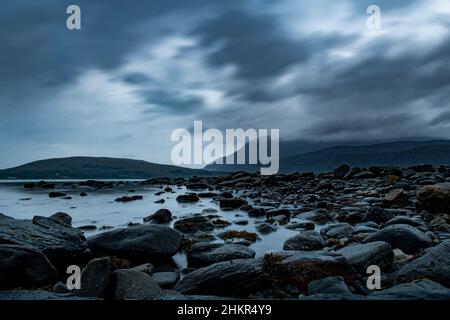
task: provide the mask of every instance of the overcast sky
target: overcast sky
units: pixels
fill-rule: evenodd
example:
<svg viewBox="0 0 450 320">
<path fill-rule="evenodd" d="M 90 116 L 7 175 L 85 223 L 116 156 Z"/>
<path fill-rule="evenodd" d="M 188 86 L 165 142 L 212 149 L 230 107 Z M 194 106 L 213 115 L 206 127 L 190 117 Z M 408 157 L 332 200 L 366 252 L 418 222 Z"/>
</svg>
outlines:
<svg viewBox="0 0 450 320">
<path fill-rule="evenodd" d="M 162 163 L 170 163 L 171 131 L 177 128 L 192 128 L 194 120 L 202 120 L 205 127 L 215 128 L 279 128 L 283 139 L 365 141 L 411 137 L 450 137 L 450 2 L 446 0 L 350 0 L 335 1 L 279 0 L 275 1 L 217 0 L 132 0 L 1 0 L 0 9 L 0 169 L 44 158 L 77 155 L 127 157 Z M 66 27 L 66 7 L 74 3 L 81 7 L 81 30 L 69 31 Z M 368 30 L 366 9 L 369 4 L 380 5 L 383 27 L 378 31 Z"/>
</svg>

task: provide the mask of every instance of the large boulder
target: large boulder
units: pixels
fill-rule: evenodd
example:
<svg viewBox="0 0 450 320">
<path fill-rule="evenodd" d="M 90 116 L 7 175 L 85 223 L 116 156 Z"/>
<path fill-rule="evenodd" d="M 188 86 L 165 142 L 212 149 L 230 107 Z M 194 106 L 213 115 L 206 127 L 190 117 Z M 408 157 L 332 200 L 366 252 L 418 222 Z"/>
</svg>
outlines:
<svg viewBox="0 0 450 320">
<path fill-rule="evenodd" d="M 408 254 L 415 253 L 421 249 L 429 247 L 432 245 L 432 241 L 430 237 L 426 234 L 418 229 L 409 225 L 401 224 L 391 225 L 387 226 L 382 229 L 367 236 L 362 242 L 367 243 L 377 241 L 385 241 L 390 245 L 393 250 L 397 248 Z"/>
<path fill-rule="evenodd" d="M 304 251 L 313 250 L 317 250 L 321 249 L 325 246 L 325 242 L 321 235 L 317 232 L 312 230 L 308 230 L 300 233 L 297 235 L 286 240 L 283 246 L 283 250 L 306 250 Z"/>
<path fill-rule="evenodd" d="M 431 213 L 450 213 L 450 183 L 439 183 L 441 184 L 429 185 L 425 186 L 419 189 L 416 193 L 417 200 L 419 200 L 418 207 Z"/>
<path fill-rule="evenodd" d="M 357 273 L 342 255 L 324 250 L 318 251 L 300 251 L 290 254 L 283 253 L 266 255 L 264 259 L 264 271 L 268 279 L 273 283 L 286 283 L 295 286 L 300 290 L 306 292 L 310 282 L 316 280 L 331 276 L 342 276 L 347 284 L 353 284 L 355 280 L 359 277 Z"/>
<path fill-rule="evenodd" d="M 161 296 L 162 290 L 156 281 L 149 275 L 143 272 L 132 270 L 120 269 L 113 272 L 114 293 L 114 298 L 117 300 L 154 300 Z"/>
<path fill-rule="evenodd" d="M 86 267 L 82 272 L 80 282 L 81 287 L 77 294 L 81 296 L 102 298 L 106 297 L 108 287 L 111 274 L 111 269 L 112 265 L 110 257 L 104 257 L 91 260 Z"/>
<path fill-rule="evenodd" d="M 397 282 L 408 282 L 420 279 L 429 279 L 437 282 L 447 287 L 450 287 L 450 240 L 445 240 L 440 244 L 430 249 L 422 256 L 402 267 L 397 274 Z"/>
<path fill-rule="evenodd" d="M 381 300 L 450 300 L 450 289 L 430 280 L 425 279 L 414 282 L 399 284 L 387 289 L 380 291 L 376 291 L 369 296 L 368 299 Z"/>
<path fill-rule="evenodd" d="M 66 268 L 68 264 L 80 257 L 83 251 L 87 249 L 87 244 L 86 239 L 83 234 L 79 229 L 73 228 L 68 224 L 69 220 L 67 216 L 59 215 L 47 218 L 40 216 L 36 216 L 31 220 L 20 220 L 0 214 L 0 243 L 14 244 L 19 245 L 42 252 L 52 263 L 57 269 Z"/>
<path fill-rule="evenodd" d="M 174 228 L 178 230 L 183 233 L 194 233 L 198 231 L 203 231 L 205 232 L 214 230 L 214 226 L 210 220 L 203 216 L 198 215 L 188 218 L 180 219 L 174 223 Z"/>
<path fill-rule="evenodd" d="M 367 267 L 371 265 L 378 265 L 382 270 L 390 268 L 394 260 L 394 254 L 389 244 L 385 242 L 381 241 L 369 242 L 371 243 L 361 244 L 349 245 L 337 251 L 337 252 L 345 257 L 352 267 L 362 274 L 366 274 Z"/>
<path fill-rule="evenodd" d="M 205 266 L 224 261 L 240 259 L 253 258 L 256 252 L 244 245 L 238 244 L 207 243 L 203 242 L 199 242 L 191 246 L 188 252 L 187 256 L 189 264 L 200 266 Z"/>
<path fill-rule="evenodd" d="M 39 287 L 53 283 L 56 279 L 57 275 L 57 271 L 45 255 L 40 252 L 30 248 L 18 245 L 0 244 L 0 289 L 6 289 L 22 287 Z"/>
<path fill-rule="evenodd" d="M 243 296 L 247 296 L 251 293 L 263 288 L 266 283 L 262 271 L 262 259 L 239 259 L 236 260 L 221 262 L 205 267 L 196 270 L 183 277 L 177 284 L 174 289 L 184 294 L 202 294 L 224 296 L 233 296 L 238 297 Z"/>
<path fill-rule="evenodd" d="M 178 250 L 181 244 L 182 234 L 176 230 L 166 226 L 156 225 L 151 224 L 149 225 L 138 225 L 127 228 L 114 230 L 97 235 L 88 239 L 89 246 L 94 254 L 101 255 L 111 255 L 133 260 L 142 260 L 159 258 L 164 257 L 169 257 L 175 254 Z"/>
</svg>

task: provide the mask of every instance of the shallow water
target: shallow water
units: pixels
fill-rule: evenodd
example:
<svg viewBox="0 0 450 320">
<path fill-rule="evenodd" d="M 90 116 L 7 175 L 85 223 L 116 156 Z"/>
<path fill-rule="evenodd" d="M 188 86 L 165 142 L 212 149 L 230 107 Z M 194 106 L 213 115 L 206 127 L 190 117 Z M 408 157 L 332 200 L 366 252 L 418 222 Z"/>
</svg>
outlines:
<svg viewBox="0 0 450 320">
<path fill-rule="evenodd" d="M 249 221 L 249 225 L 239 225 L 233 224 L 225 228 L 217 228 L 212 232 L 216 234 L 228 230 L 245 230 L 255 232 L 254 222 L 265 218 L 249 218 L 246 213 L 238 209 L 225 211 L 220 209 L 217 202 L 210 199 L 202 199 L 194 204 L 180 204 L 175 200 L 178 195 L 188 192 L 184 187 L 170 186 L 174 192 L 158 196 L 154 194 L 166 187 L 143 186 L 137 181 L 129 181 L 125 184 L 109 189 L 92 189 L 88 187 L 73 187 L 70 182 L 59 182 L 56 188 L 51 190 L 35 189 L 23 189 L 23 182 L 0 182 L 0 213 L 20 219 L 31 219 L 34 215 L 49 216 L 57 212 L 67 212 L 72 218 L 74 227 L 89 225 L 96 225 L 98 230 L 90 231 L 84 231 L 86 238 L 105 231 L 99 230 L 103 226 L 110 226 L 116 228 L 127 227 L 128 222 L 137 223 L 143 223 L 143 218 L 162 208 L 170 209 L 174 217 L 170 225 L 172 226 L 177 219 L 188 217 L 196 213 L 201 213 L 203 209 L 209 208 L 217 210 L 215 214 L 230 222 L 242 218 Z M 257 256 L 261 256 L 268 252 L 282 250 L 284 240 L 298 233 L 280 226 L 277 231 L 267 235 L 259 235 L 260 239 L 251 245 Z M 113 201 L 125 195 L 142 195 L 144 199 L 123 203 Z M 57 191 L 64 192 L 73 199 L 52 198 L 48 196 L 49 191 Z M 177 254 L 173 259 L 181 268 L 186 266 L 186 257 L 182 254 Z M 165 199 L 165 203 L 161 204 L 154 203 L 160 199 Z M 89 196 L 83 197 L 79 196 L 82 191 L 86 192 Z"/>
</svg>

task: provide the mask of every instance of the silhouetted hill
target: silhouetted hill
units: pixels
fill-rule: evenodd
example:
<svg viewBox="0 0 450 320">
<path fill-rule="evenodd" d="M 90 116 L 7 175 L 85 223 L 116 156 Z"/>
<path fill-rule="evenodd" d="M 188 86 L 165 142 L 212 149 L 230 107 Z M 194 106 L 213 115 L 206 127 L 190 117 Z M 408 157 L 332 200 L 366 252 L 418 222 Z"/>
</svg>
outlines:
<svg viewBox="0 0 450 320">
<path fill-rule="evenodd" d="M 58 158 L 36 161 L 12 168 L 0 170 L 0 179 L 16 178 L 19 179 L 146 179 L 156 177 L 178 177 L 198 175 L 211 175 L 214 173 L 203 170 L 198 170 L 168 165 L 156 164 L 140 160 L 100 157 L 70 157 L 66 158 Z"/>
</svg>

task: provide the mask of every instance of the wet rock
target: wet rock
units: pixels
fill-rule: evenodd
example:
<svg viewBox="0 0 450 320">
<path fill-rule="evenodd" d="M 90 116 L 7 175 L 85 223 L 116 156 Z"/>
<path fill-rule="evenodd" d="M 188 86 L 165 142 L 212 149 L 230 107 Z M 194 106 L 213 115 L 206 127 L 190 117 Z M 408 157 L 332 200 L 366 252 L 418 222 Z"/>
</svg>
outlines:
<svg viewBox="0 0 450 320">
<path fill-rule="evenodd" d="M 154 203 L 161 204 L 165 203 L 165 199 L 161 199 L 154 201 Z"/>
<path fill-rule="evenodd" d="M 85 192 L 81 192 L 80 195 L 81 197 L 85 197 L 89 195 Z"/>
<path fill-rule="evenodd" d="M 80 290 L 77 290 L 76 294 L 80 296 L 103 298 L 107 297 L 106 296 L 111 274 L 111 267 L 112 265 L 110 257 L 104 257 L 91 260 L 82 272 L 81 275 L 80 282 L 81 286 Z"/>
<path fill-rule="evenodd" d="M 133 270 L 120 269 L 113 272 L 113 281 L 115 285 L 114 292 L 114 296 L 116 300 L 153 300 L 159 297 L 162 293 L 161 289 L 157 282 L 149 275 L 145 273 Z"/>
<path fill-rule="evenodd" d="M 237 219 L 233 221 L 234 224 L 241 225 L 248 225 L 249 221 L 245 219 Z"/>
<path fill-rule="evenodd" d="M 64 293 L 69 293 L 71 292 L 63 282 L 58 282 L 53 286 L 52 291 L 52 292 L 66 294 Z"/>
<path fill-rule="evenodd" d="M 303 220 L 307 220 L 315 222 L 322 224 L 326 223 L 331 220 L 331 218 L 330 214 L 327 210 L 323 209 L 317 209 L 317 210 L 300 213 L 301 214 L 296 215 L 296 218 Z"/>
<path fill-rule="evenodd" d="M 292 222 L 285 226 L 286 229 L 295 230 L 313 230 L 315 229 L 315 225 L 313 222 L 309 221 L 306 221 L 302 222 Z"/>
<path fill-rule="evenodd" d="M 214 192 L 201 192 L 203 193 L 198 193 L 198 197 L 203 198 L 212 198 L 217 196 L 218 194 Z"/>
<path fill-rule="evenodd" d="M 290 238 L 285 241 L 283 246 L 283 250 L 301 250 L 305 251 L 316 250 L 322 249 L 325 245 L 325 242 L 321 235 L 317 232 L 312 230 L 308 230 L 310 231 L 305 231 L 295 236 Z"/>
<path fill-rule="evenodd" d="M 51 192 L 47 195 L 51 198 L 65 197 L 66 195 L 65 193 L 59 192 Z"/>
<path fill-rule="evenodd" d="M 384 271 L 390 268 L 394 260 L 394 254 L 389 244 L 385 242 L 381 241 L 371 242 L 372 243 L 349 245 L 336 252 L 344 256 L 352 267 L 362 274 L 366 274 L 367 267 L 371 265 L 377 265 Z"/>
<path fill-rule="evenodd" d="M 83 231 L 92 231 L 97 229 L 98 228 L 94 225 L 83 225 L 85 226 L 76 227 L 79 229 Z"/>
<path fill-rule="evenodd" d="M 205 267 L 196 270 L 188 274 L 178 282 L 174 289 L 184 294 L 200 294 L 237 297 L 247 296 L 251 293 L 264 288 L 266 282 L 263 276 L 262 269 L 262 259 L 239 259 L 236 260 L 221 262 Z"/>
<path fill-rule="evenodd" d="M 66 226 L 71 227 L 72 225 L 72 218 L 66 213 L 62 212 L 58 212 L 48 217 Z"/>
<path fill-rule="evenodd" d="M 190 218 L 181 219 L 175 222 L 174 227 L 176 229 L 184 233 L 193 233 L 197 231 L 202 231 L 206 232 L 211 231 L 214 229 L 214 225 L 212 224 L 210 220 L 203 216 L 194 216 Z"/>
<path fill-rule="evenodd" d="M 396 217 L 391 219 L 384 224 L 386 225 L 403 224 L 410 225 L 414 227 L 418 227 L 423 226 L 423 222 L 419 220 L 415 219 L 405 216 L 398 216 Z"/>
<path fill-rule="evenodd" d="M 209 243 L 197 243 L 192 245 L 187 255 L 188 260 L 189 264 L 197 266 L 205 266 L 213 264 L 219 262 L 237 259 L 241 259 L 252 258 L 255 256 L 255 252 L 251 249 L 246 246 L 238 244 L 231 244 Z"/>
<path fill-rule="evenodd" d="M 409 201 L 409 198 L 407 193 L 402 189 L 394 189 L 387 194 L 383 200 L 382 205 L 386 208 L 402 208 L 408 205 Z"/>
<path fill-rule="evenodd" d="M 239 208 L 244 205 L 248 204 L 247 201 L 241 198 L 233 198 L 231 199 L 223 199 L 219 201 L 220 208 L 230 208 L 235 209 Z"/>
<path fill-rule="evenodd" d="M 308 285 L 308 295 L 325 294 L 351 294 L 351 293 L 342 276 L 333 276 L 332 277 L 328 277 L 317 280 L 311 281 Z"/>
<path fill-rule="evenodd" d="M 179 279 L 179 274 L 175 272 L 157 272 L 152 275 L 153 279 L 157 282 L 160 287 L 164 289 L 172 288 L 177 282 Z"/>
<path fill-rule="evenodd" d="M 416 193 L 417 200 L 419 201 L 418 206 L 420 209 L 425 210 L 431 213 L 450 213 L 450 183 L 442 183 L 438 184 L 425 186 L 419 189 Z"/>
<path fill-rule="evenodd" d="M 217 235 L 222 239 L 225 240 L 236 238 L 241 238 L 249 241 L 254 242 L 257 240 L 257 234 L 253 232 L 249 232 L 244 230 L 242 231 L 232 230 L 228 230 Z"/>
<path fill-rule="evenodd" d="M 129 270 L 133 270 L 146 273 L 147 274 L 152 275 L 154 272 L 154 266 L 150 263 L 146 263 L 134 267 Z"/>
<path fill-rule="evenodd" d="M 385 290 L 375 292 L 370 295 L 368 299 L 383 300 L 450 300 L 450 289 L 447 288 L 437 283 L 427 279 L 423 279 L 416 282 L 400 284 Z"/>
<path fill-rule="evenodd" d="M 208 188 L 208 185 L 206 183 L 198 182 L 191 182 L 186 184 L 186 189 L 197 190 L 203 190 Z"/>
<path fill-rule="evenodd" d="M 260 233 L 266 235 L 264 234 L 268 234 L 277 231 L 277 228 L 271 224 L 266 222 L 263 222 L 255 224 L 255 229 Z"/>
<path fill-rule="evenodd" d="M 67 225 L 67 219 L 64 223 L 61 219 L 36 216 L 31 220 L 22 220 L 16 219 L 0 214 L 0 243 L 21 245 L 41 252 L 48 258 L 57 269 L 61 267 L 66 268 L 68 263 L 72 262 L 78 257 L 87 249 L 87 244 L 86 239 L 81 231 Z"/>
<path fill-rule="evenodd" d="M 320 233 L 324 236 L 328 238 L 334 238 L 339 239 L 348 237 L 354 233 L 354 229 L 350 224 L 344 223 L 336 223 L 338 224 L 333 224 L 321 229 Z"/>
<path fill-rule="evenodd" d="M 153 214 L 149 216 L 144 218 L 143 221 L 146 222 L 161 223 L 161 224 L 165 223 L 169 223 L 172 219 L 172 212 L 167 209 L 160 209 Z"/>
<path fill-rule="evenodd" d="M 176 201 L 182 203 L 194 203 L 199 201 L 200 200 L 198 196 L 195 194 L 183 194 L 185 195 L 181 195 L 177 196 Z"/>
<path fill-rule="evenodd" d="M 22 287 L 39 287 L 53 283 L 57 275 L 57 271 L 45 255 L 38 251 L 24 246 L 7 244 L 0 244 L 0 289 L 6 289 Z"/>
<path fill-rule="evenodd" d="M 286 256 L 286 254 L 274 254 L 266 255 L 264 259 L 264 271 L 272 283 L 286 283 L 294 286 L 302 291 L 306 291 L 310 282 L 316 280 L 331 276 L 342 276 L 347 284 L 352 284 L 359 276 L 343 256 L 337 253 L 321 251 L 300 251 Z"/>
<path fill-rule="evenodd" d="M 357 173 L 353 175 L 352 174 L 352 178 L 359 179 L 367 179 L 374 178 L 375 176 L 372 172 L 368 171 L 363 171 L 358 173 Z"/>
<path fill-rule="evenodd" d="M 395 217 L 394 216 L 391 212 L 379 207 L 370 207 L 366 212 L 363 217 L 362 221 L 365 222 L 372 221 L 378 224 L 387 222 L 389 220 Z"/>
<path fill-rule="evenodd" d="M 416 228 L 409 225 L 400 224 L 398 225 L 391 225 L 387 226 L 380 230 L 374 233 L 367 236 L 362 242 L 367 243 L 377 241 L 383 241 L 388 242 L 392 249 L 399 248 L 404 252 L 410 254 L 415 253 L 421 249 L 429 247 L 432 245 L 432 241 L 430 237 L 426 234 Z"/>
<path fill-rule="evenodd" d="M 253 208 L 248 211 L 249 218 L 250 217 L 265 217 L 266 215 L 266 210 L 263 208 Z"/>
<path fill-rule="evenodd" d="M 397 282 L 408 282 L 420 279 L 428 279 L 436 281 L 445 286 L 450 287 L 450 240 L 445 240 L 440 244 L 428 250 L 425 254 L 406 265 L 400 269 L 397 275 Z"/>
<path fill-rule="evenodd" d="M 136 195 L 132 196 L 125 196 L 118 198 L 115 199 L 116 202 L 129 202 L 139 200 L 143 200 L 143 196 L 139 195 Z"/>
<path fill-rule="evenodd" d="M 90 248 L 94 254 L 103 255 L 111 255 L 127 259 L 134 260 L 150 259 L 154 258 L 169 257 L 176 253 L 181 244 L 182 234 L 176 230 L 166 226 L 150 224 L 148 225 L 140 225 L 122 229 L 117 229 L 97 235 L 88 239 L 88 243 Z"/>
</svg>

